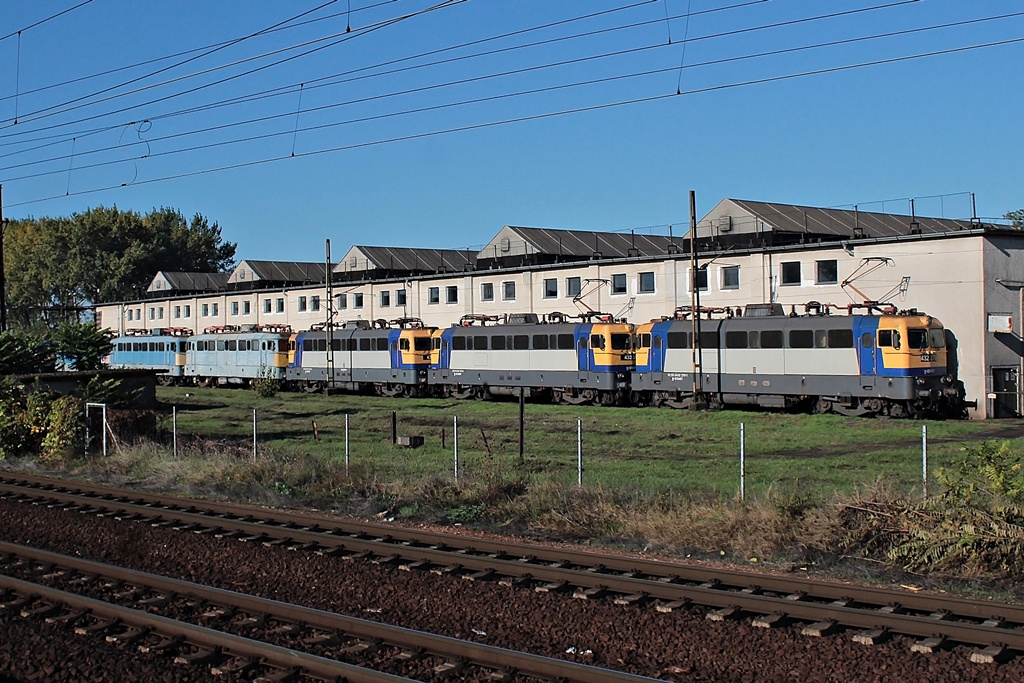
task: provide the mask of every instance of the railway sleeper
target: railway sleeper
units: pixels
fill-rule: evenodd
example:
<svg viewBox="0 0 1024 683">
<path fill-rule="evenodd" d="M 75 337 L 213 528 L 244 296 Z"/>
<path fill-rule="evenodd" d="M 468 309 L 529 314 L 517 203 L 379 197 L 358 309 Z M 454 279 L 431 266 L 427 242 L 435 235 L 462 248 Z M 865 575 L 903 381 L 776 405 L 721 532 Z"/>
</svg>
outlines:
<svg viewBox="0 0 1024 683">
<path fill-rule="evenodd" d="M 714 610 L 708 613 L 705 618 L 710 621 L 725 621 L 737 619 L 742 615 L 742 609 L 736 606 L 730 606 Z"/>
<path fill-rule="evenodd" d="M 883 628 L 870 629 L 859 632 L 853 636 L 853 641 L 859 644 L 868 645 L 877 645 L 883 643 L 893 636 L 890 630 Z"/>
<path fill-rule="evenodd" d="M 289 683 L 298 679 L 300 674 L 300 669 L 295 667 L 277 670 L 254 679 L 253 683 Z"/>
<path fill-rule="evenodd" d="M 97 635 L 111 632 L 121 627 L 122 621 L 119 617 L 114 619 L 98 619 L 93 624 L 86 626 L 76 626 L 73 632 L 77 635 Z"/>
<path fill-rule="evenodd" d="M 805 626 L 801 631 L 802 635 L 814 637 L 822 637 L 830 635 L 838 630 L 838 623 L 834 620 L 824 620 Z"/>
<path fill-rule="evenodd" d="M 659 602 L 655 607 L 656 611 L 663 613 L 670 613 L 678 609 L 685 609 L 690 607 L 693 603 L 687 597 L 682 599 L 666 602 Z M 644 600 L 645 602 L 647 598 L 645 595 Z M 615 604 L 619 604 L 617 600 Z"/>
<path fill-rule="evenodd" d="M 931 654 L 946 648 L 950 645 L 945 636 L 939 635 L 923 639 L 911 645 L 911 651 L 926 654 Z"/>
<path fill-rule="evenodd" d="M 789 624 L 789 617 L 784 613 L 773 613 L 771 614 L 759 616 L 754 618 L 751 625 L 756 628 L 771 629 Z"/>
<path fill-rule="evenodd" d="M 155 644 L 150 645 L 144 644 L 138 647 L 139 652 L 146 654 L 169 654 L 176 651 L 185 641 L 184 636 L 176 635 L 164 639 Z"/>
<path fill-rule="evenodd" d="M 573 593 L 573 598 L 577 599 L 588 600 L 599 599 L 606 595 L 608 591 L 607 587 L 601 586 L 596 586 L 589 588 L 577 588 Z"/>
<path fill-rule="evenodd" d="M 213 666 L 210 671 L 212 675 L 217 676 L 235 675 L 239 677 L 257 668 L 259 664 L 255 659 L 241 656 L 232 658 L 221 664 Z"/>
<path fill-rule="evenodd" d="M 204 665 L 218 663 L 221 661 L 224 655 L 220 648 L 197 648 L 191 653 L 176 655 L 173 660 L 175 664 L 198 665 Z"/>
<path fill-rule="evenodd" d="M 1002 663 L 1009 660 L 1012 656 L 1012 652 L 1005 646 L 1000 644 L 995 644 L 984 648 L 973 651 L 970 658 L 972 662 L 982 664 L 991 664 Z"/>
<path fill-rule="evenodd" d="M 45 620 L 46 623 L 55 625 L 62 624 L 74 625 L 90 614 L 90 609 L 80 609 L 53 616 L 47 617 Z"/>
<path fill-rule="evenodd" d="M 105 637 L 106 642 L 131 646 L 147 637 L 153 630 L 148 627 L 138 628 L 130 627 L 118 633 L 110 634 Z"/>
</svg>

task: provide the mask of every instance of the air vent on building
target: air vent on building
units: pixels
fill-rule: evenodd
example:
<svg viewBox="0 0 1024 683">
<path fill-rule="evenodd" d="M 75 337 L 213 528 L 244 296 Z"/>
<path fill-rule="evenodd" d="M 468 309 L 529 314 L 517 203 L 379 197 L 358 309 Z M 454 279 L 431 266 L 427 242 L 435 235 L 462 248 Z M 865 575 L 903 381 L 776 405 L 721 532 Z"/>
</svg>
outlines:
<svg viewBox="0 0 1024 683">
<path fill-rule="evenodd" d="M 719 228 L 720 232 L 730 232 L 732 229 L 732 223 L 731 216 L 725 216 L 720 219 Z"/>
<path fill-rule="evenodd" d="M 506 253 L 510 252 L 511 248 L 510 238 L 503 238 L 501 241 L 501 252 Z"/>
</svg>

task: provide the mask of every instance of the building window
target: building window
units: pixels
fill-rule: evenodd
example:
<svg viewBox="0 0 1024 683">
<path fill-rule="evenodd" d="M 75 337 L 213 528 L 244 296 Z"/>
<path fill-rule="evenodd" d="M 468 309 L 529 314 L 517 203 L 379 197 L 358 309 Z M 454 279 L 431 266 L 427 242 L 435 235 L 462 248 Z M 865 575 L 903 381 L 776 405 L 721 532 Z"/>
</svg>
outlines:
<svg viewBox="0 0 1024 683">
<path fill-rule="evenodd" d="M 698 268 L 695 273 L 695 276 L 697 291 L 709 291 L 708 280 L 708 272 L 706 268 Z"/>
<path fill-rule="evenodd" d="M 136 308 L 135 311 L 135 319 L 138 320 L 142 320 L 142 317 L 141 308 Z"/>
<path fill-rule="evenodd" d="M 150 307 L 149 310 L 149 319 L 151 320 L 155 320 L 155 307 Z"/>
<path fill-rule="evenodd" d="M 613 274 L 611 281 L 611 294 L 623 294 L 627 293 L 627 278 L 626 274 Z"/>
<path fill-rule="evenodd" d="M 489 302 L 494 300 L 494 290 L 493 283 L 486 282 L 481 284 L 480 297 L 481 301 Z"/>
<path fill-rule="evenodd" d="M 184 308 L 184 317 L 188 318 L 191 317 L 191 312 L 190 305 L 185 305 Z"/>
<path fill-rule="evenodd" d="M 364 297 L 363 293 L 353 293 L 353 308 L 358 309 L 363 309 L 363 297 Z"/>
<path fill-rule="evenodd" d="M 284 313 L 285 309 L 284 298 L 277 298 L 275 302 L 276 306 L 275 307 L 276 313 Z"/>
<path fill-rule="evenodd" d="M 396 306 L 403 307 L 407 305 L 407 294 L 405 288 L 399 289 L 395 291 L 396 297 Z"/>
<path fill-rule="evenodd" d="M 320 309 L 320 295 L 315 295 L 310 297 L 310 310 L 317 313 Z"/>
<path fill-rule="evenodd" d="M 336 296 L 336 308 L 341 310 L 347 309 L 347 294 L 340 294 Z"/>
<path fill-rule="evenodd" d="M 549 279 L 544 279 L 543 284 L 543 298 L 557 298 L 558 292 L 557 279 L 553 278 Z"/>
<path fill-rule="evenodd" d="M 639 275 L 639 293 L 651 293 L 655 292 L 655 276 L 654 272 L 641 272 Z"/>
<path fill-rule="evenodd" d="M 209 315 L 209 305 L 207 304 L 202 304 L 201 307 L 201 313 L 202 317 L 208 317 Z"/>
<path fill-rule="evenodd" d="M 502 299 L 505 301 L 514 301 L 516 297 L 516 283 L 513 281 L 506 281 L 502 283 L 502 290 L 503 294 Z"/>
<path fill-rule="evenodd" d="M 722 282 L 721 286 L 723 290 L 735 289 L 739 289 L 740 285 L 739 272 L 739 266 L 726 266 L 721 269 L 722 277 Z"/>
<path fill-rule="evenodd" d="M 801 262 L 781 262 L 781 285 L 786 286 L 801 285 Z"/>
<path fill-rule="evenodd" d="M 232 301 L 230 304 L 230 315 L 237 316 L 239 312 L 239 307 L 237 301 Z"/>
<path fill-rule="evenodd" d="M 132 309 L 127 309 L 127 320 L 132 322 L 133 318 L 133 313 Z"/>
<path fill-rule="evenodd" d="M 458 303 L 458 286 L 446 286 L 446 304 L 454 304 Z"/>
<path fill-rule="evenodd" d="M 247 300 L 242 302 L 242 311 L 243 315 L 247 316 L 251 314 L 251 302 Z"/>
<path fill-rule="evenodd" d="M 440 299 L 439 294 L 439 287 L 428 287 L 428 304 L 438 304 Z"/>
<path fill-rule="evenodd" d="M 581 291 L 581 277 L 570 277 L 566 279 L 566 297 L 576 297 L 580 295 Z"/>
<path fill-rule="evenodd" d="M 307 296 L 298 296 L 298 312 L 305 312 L 307 309 Z"/>
<path fill-rule="evenodd" d="M 838 271 L 837 260 L 822 260 L 816 261 L 816 284 L 838 284 Z"/>
<path fill-rule="evenodd" d="M 267 314 L 271 313 L 272 304 L 270 299 L 263 299 L 263 313 Z"/>
<path fill-rule="evenodd" d="M 390 307 L 390 291 L 384 290 L 380 292 L 380 307 Z"/>
<path fill-rule="evenodd" d="M 218 316 L 219 312 L 219 305 L 218 303 L 215 303 L 211 304 L 211 315 L 214 316 Z"/>
<path fill-rule="evenodd" d="M 181 317 L 181 307 L 179 306 L 174 306 L 173 313 L 174 318 L 177 319 Z"/>
</svg>

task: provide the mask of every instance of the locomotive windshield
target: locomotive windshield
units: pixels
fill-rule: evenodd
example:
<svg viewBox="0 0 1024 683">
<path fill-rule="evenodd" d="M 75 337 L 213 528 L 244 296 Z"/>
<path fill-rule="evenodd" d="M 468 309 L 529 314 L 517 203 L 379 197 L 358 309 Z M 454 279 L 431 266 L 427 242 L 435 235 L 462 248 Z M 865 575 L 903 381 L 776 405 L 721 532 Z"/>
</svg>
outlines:
<svg viewBox="0 0 1024 683">
<path fill-rule="evenodd" d="M 612 350 L 626 350 L 631 348 L 631 339 L 632 335 L 623 333 L 612 333 L 611 338 Z"/>
<path fill-rule="evenodd" d="M 944 348 L 945 344 L 945 330 L 940 328 L 941 329 L 930 329 L 929 332 L 930 344 L 932 348 Z"/>
<path fill-rule="evenodd" d="M 416 337 L 414 340 L 414 350 L 422 352 L 431 350 L 432 346 L 432 342 L 431 338 L 427 337 Z"/>
<path fill-rule="evenodd" d="M 907 338 L 908 344 L 911 349 L 924 349 L 928 348 L 929 337 L 928 330 L 924 328 L 909 328 L 907 334 Z"/>
</svg>

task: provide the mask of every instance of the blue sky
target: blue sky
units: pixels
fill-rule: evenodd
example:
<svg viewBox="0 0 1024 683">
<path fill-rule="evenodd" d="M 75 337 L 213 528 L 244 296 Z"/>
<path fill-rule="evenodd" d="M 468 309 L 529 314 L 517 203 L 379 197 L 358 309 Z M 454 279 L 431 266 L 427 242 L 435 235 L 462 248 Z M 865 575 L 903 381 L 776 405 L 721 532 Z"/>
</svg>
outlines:
<svg viewBox="0 0 1024 683">
<path fill-rule="evenodd" d="M 575 229 L 682 233 L 688 220 L 688 190 L 696 190 L 699 216 L 724 197 L 821 206 L 859 205 L 864 210 L 907 211 L 912 196 L 920 214 L 970 217 L 969 191 L 976 193 L 978 216 L 995 217 L 1024 206 L 1022 112 L 1024 108 L 1024 6 L 1010 0 L 894 0 L 821 2 L 812 0 L 306 0 L 137 2 L 96 0 L 6 2 L 0 21 L 0 43 L 0 179 L 5 217 L 70 215 L 101 204 L 142 211 L 167 205 L 217 221 L 244 259 L 322 260 L 325 238 L 331 238 L 336 259 L 352 244 L 464 248 L 481 246 L 505 224 Z"/>
</svg>

